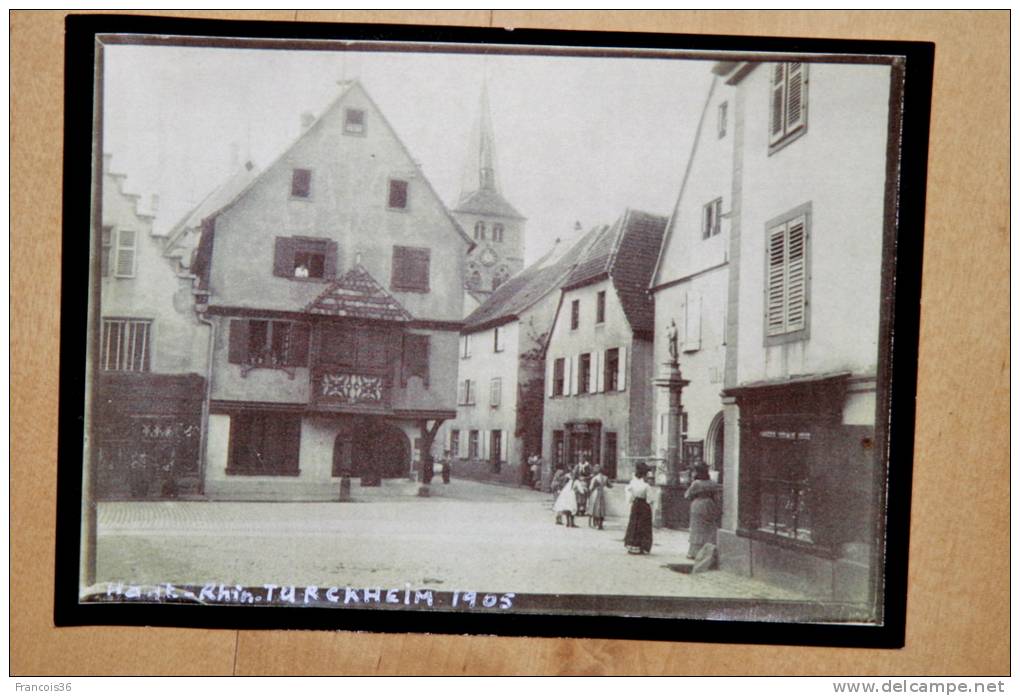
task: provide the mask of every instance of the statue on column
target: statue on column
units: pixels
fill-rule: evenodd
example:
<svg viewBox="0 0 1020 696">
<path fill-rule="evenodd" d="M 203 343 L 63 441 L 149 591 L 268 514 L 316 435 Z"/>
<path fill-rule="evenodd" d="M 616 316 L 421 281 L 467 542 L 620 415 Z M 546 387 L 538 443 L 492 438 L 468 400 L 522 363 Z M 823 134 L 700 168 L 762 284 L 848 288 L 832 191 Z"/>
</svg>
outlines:
<svg viewBox="0 0 1020 696">
<path fill-rule="evenodd" d="M 674 366 L 678 365 L 679 354 L 678 343 L 678 330 L 674 320 L 671 319 L 669 326 L 667 330 L 668 350 L 671 364 Z"/>
</svg>

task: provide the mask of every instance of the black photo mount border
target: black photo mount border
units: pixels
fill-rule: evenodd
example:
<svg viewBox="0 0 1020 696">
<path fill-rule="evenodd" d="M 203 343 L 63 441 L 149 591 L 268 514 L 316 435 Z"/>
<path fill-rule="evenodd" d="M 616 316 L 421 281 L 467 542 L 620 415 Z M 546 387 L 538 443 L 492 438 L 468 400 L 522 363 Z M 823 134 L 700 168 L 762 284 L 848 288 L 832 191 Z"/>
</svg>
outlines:
<svg viewBox="0 0 1020 696">
<path fill-rule="evenodd" d="M 56 626 L 109 625 L 244 629 L 312 629 L 551 637 L 589 637 L 650 640 L 886 648 L 902 647 L 905 639 L 907 572 L 925 200 L 934 46 L 926 42 L 853 40 L 423 26 L 215 20 L 96 14 L 67 16 L 66 25 L 60 386 L 54 616 Z M 387 44 L 428 44 L 413 50 L 484 53 L 542 52 L 542 46 L 559 55 L 619 55 L 628 48 L 648 57 L 695 50 L 702 59 L 732 59 L 737 53 L 822 54 L 829 60 L 888 63 L 895 57 L 904 73 L 901 94 L 890 95 L 902 105 L 889 120 L 892 132 L 900 128 L 899 158 L 886 169 L 897 185 L 887 187 L 886 205 L 895 211 L 896 225 L 887 224 L 884 240 L 878 383 L 879 403 L 888 406 L 888 420 L 876 422 L 876 438 L 886 455 L 879 468 L 887 478 L 882 500 L 886 522 L 878 607 L 884 619 L 878 624 L 813 623 L 803 608 L 800 622 L 710 620 L 702 610 L 723 605 L 738 609 L 751 601 L 602 597 L 605 610 L 624 600 L 633 605 L 665 602 L 705 619 L 554 613 L 372 609 L 267 606 L 251 607 L 169 602 L 80 602 L 79 597 L 83 509 L 82 473 L 86 399 L 86 347 L 90 284 L 88 236 L 79 234 L 82 227 L 99 229 L 98 211 L 92 207 L 92 182 L 103 159 L 92 155 L 100 140 L 92 115 L 101 112 L 102 86 L 98 45 L 118 42 L 125 34 L 145 35 L 145 42 L 130 36 L 130 43 L 216 45 L 317 50 L 388 48 Z"/>
</svg>

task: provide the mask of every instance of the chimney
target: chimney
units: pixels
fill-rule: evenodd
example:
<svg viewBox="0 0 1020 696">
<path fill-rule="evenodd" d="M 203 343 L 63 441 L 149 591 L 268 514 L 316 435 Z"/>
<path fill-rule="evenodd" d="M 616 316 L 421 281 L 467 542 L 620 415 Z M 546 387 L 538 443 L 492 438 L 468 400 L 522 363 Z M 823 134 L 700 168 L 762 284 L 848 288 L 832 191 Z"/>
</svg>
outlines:
<svg viewBox="0 0 1020 696">
<path fill-rule="evenodd" d="M 315 121 L 315 117 L 313 113 L 309 112 L 305 112 L 301 114 L 300 121 L 301 131 L 302 133 L 306 131 L 313 125 Z"/>
</svg>

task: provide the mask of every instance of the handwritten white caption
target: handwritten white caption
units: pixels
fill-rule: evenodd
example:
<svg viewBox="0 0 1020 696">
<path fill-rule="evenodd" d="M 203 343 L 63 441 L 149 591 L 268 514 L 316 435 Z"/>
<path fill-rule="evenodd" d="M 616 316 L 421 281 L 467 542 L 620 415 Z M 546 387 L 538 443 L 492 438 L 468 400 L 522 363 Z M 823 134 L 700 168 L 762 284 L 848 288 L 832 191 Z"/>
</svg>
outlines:
<svg viewBox="0 0 1020 696">
<path fill-rule="evenodd" d="M 196 590 L 167 583 L 153 586 L 132 585 L 121 583 L 107 583 L 107 599 L 121 598 L 156 601 L 179 600 L 191 600 L 204 604 L 233 604 L 310 605 L 314 604 L 357 605 L 387 604 L 413 606 L 448 606 L 459 608 L 511 609 L 516 593 L 482 593 L 467 591 L 440 592 L 429 589 L 415 589 L 408 583 L 401 589 L 308 586 L 301 588 L 291 585 L 264 584 L 259 588 L 210 583 Z"/>
</svg>

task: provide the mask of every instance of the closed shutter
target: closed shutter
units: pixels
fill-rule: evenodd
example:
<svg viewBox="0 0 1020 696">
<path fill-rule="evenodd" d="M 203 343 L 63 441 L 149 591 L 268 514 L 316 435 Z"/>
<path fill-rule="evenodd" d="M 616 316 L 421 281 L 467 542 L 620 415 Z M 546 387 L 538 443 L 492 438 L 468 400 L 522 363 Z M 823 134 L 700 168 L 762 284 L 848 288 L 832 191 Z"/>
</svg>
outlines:
<svg viewBox="0 0 1020 696">
<path fill-rule="evenodd" d="M 481 460 L 488 460 L 489 456 L 491 433 L 493 431 L 485 430 L 481 430 Z"/>
<path fill-rule="evenodd" d="M 457 454 L 458 458 L 463 459 L 467 458 L 469 431 L 463 431 L 459 433 L 458 442 L 458 449 Z"/>
<path fill-rule="evenodd" d="M 290 278 L 294 276 L 294 254 L 295 248 L 294 239 L 287 237 L 277 237 L 275 241 L 274 260 L 273 272 L 274 276 Z"/>
<path fill-rule="evenodd" d="M 604 392 L 604 352 L 600 350 L 594 354 L 595 360 L 594 376 L 595 380 L 595 392 Z"/>
<path fill-rule="evenodd" d="M 597 360 L 599 353 L 596 352 L 588 354 L 588 366 L 587 383 L 585 387 L 586 393 L 596 393 L 597 373 Z"/>
<path fill-rule="evenodd" d="M 508 462 L 509 460 L 508 456 L 509 452 L 509 444 L 508 431 L 504 430 L 500 430 L 500 443 L 501 447 L 500 456 L 500 461 Z"/>
<path fill-rule="evenodd" d="M 769 230 L 768 237 L 767 261 L 768 265 L 766 284 L 766 327 L 767 335 L 778 335 L 785 332 L 785 278 L 786 242 L 785 238 L 786 226 L 782 225 Z"/>
<path fill-rule="evenodd" d="M 429 387 L 429 367 L 430 337 L 426 335 L 412 334 L 404 334 L 403 339 L 403 352 L 401 360 L 401 386 L 405 387 L 410 378 L 416 376 L 421 378 L 425 387 Z"/>
<path fill-rule="evenodd" d="M 686 294 L 686 305 L 684 339 L 684 351 L 694 351 L 700 349 L 701 345 L 701 313 L 702 299 L 701 294 L 690 292 Z"/>
<path fill-rule="evenodd" d="M 781 140 L 784 134 L 785 78 L 785 63 L 776 63 L 772 65 L 770 95 L 770 116 L 769 143 L 773 144 Z"/>
<path fill-rule="evenodd" d="M 137 236 L 135 231 L 131 230 L 120 230 L 118 237 L 118 243 L 116 267 L 116 276 L 121 277 L 132 277 L 135 275 L 137 240 Z"/>
<path fill-rule="evenodd" d="M 568 394 L 572 396 L 578 394 L 578 357 L 571 355 L 569 358 L 569 381 Z"/>
<path fill-rule="evenodd" d="M 228 362 L 234 364 L 244 364 L 247 360 L 248 328 L 248 320 L 242 319 L 230 319 L 229 333 Z"/>
<path fill-rule="evenodd" d="M 787 83 L 785 123 L 786 133 L 789 133 L 803 125 L 805 121 L 806 93 L 806 76 L 807 66 L 802 63 L 787 63 Z"/>
<path fill-rule="evenodd" d="M 329 240 L 326 245 L 324 264 L 324 279 L 334 279 L 336 275 L 338 264 L 338 246 L 335 241 Z"/>
<path fill-rule="evenodd" d="M 789 223 L 787 245 L 787 259 L 786 331 L 796 331 L 805 328 L 806 310 L 806 273 L 805 252 L 806 242 L 805 217 L 799 217 Z"/>
<path fill-rule="evenodd" d="M 310 329 L 310 325 L 305 323 L 298 322 L 291 324 L 291 331 L 290 344 L 287 357 L 287 362 L 289 366 L 304 367 L 308 366 L 308 360 Z"/>
<path fill-rule="evenodd" d="M 546 389 L 547 397 L 551 397 L 555 396 L 554 390 L 555 388 L 555 359 L 546 357 L 546 373 L 547 387 Z"/>
<path fill-rule="evenodd" d="M 467 380 L 463 380 L 459 383 L 458 398 L 458 403 L 463 405 L 467 403 Z"/>
<path fill-rule="evenodd" d="M 626 388 L 627 366 L 627 350 L 626 346 L 621 346 L 619 350 L 618 375 L 618 390 L 623 392 Z"/>
</svg>

